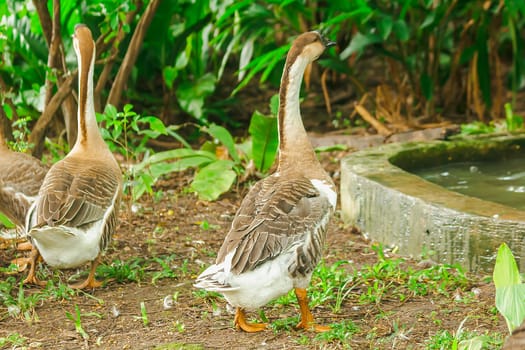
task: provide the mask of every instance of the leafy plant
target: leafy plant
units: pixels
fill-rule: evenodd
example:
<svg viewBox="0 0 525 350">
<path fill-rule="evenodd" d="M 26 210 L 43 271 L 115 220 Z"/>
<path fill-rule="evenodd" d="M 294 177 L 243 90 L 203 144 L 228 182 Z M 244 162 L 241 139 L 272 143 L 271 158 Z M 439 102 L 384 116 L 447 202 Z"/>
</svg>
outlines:
<svg viewBox="0 0 525 350">
<path fill-rule="evenodd" d="M 144 326 L 148 326 L 149 325 L 149 321 L 145 304 L 145 302 L 143 301 L 140 302 L 141 318 Z"/>
<path fill-rule="evenodd" d="M 4 348 L 9 346 L 14 349 L 19 348 L 24 346 L 27 340 L 27 338 L 18 333 L 11 333 L 4 337 L 0 337 L 0 347 Z"/>
<path fill-rule="evenodd" d="M 523 284 L 516 262 L 512 253 L 508 246 L 504 242 L 499 247 L 493 274 L 493 279 L 496 289 L 496 306 L 499 312 L 504 316 L 510 333 L 521 324 L 525 317 L 525 284 Z"/>
<path fill-rule="evenodd" d="M 506 120 L 505 118 L 507 130 L 510 132 L 516 131 L 517 130 L 523 128 L 523 117 L 515 114 L 510 103 L 508 103 L 504 104 Z"/>
<path fill-rule="evenodd" d="M 97 271 L 104 280 L 109 279 L 114 280 L 119 283 L 123 283 L 129 281 L 134 282 L 138 282 L 143 278 L 144 272 L 142 267 L 143 259 L 139 258 L 134 258 L 127 261 L 115 260 L 109 265 L 98 265 Z"/>
<path fill-rule="evenodd" d="M 249 132 L 252 137 L 251 148 L 251 156 L 257 169 L 263 172 L 266 172 L 274 162 L 279 144 L 278 138 L 277 113 L 278 113 L 279 99 L 278 95 L 274 95 L 271 99 L 270 104 L 271 116 L 266 116 L 257 111 L 254 112 L 251 119 L 249 127 Z"/>
<path fill-rule="evenodd" d="M 181 171 L 191 168 L 196 168 L 197 170 L 190 186 L 192 190 L 198 194 L 200 198 L 207 200 L 213 200 L 217 199 L 219 195 L 229 190 L 236 177 L 234 166 L 239 164 L 235 160 L 221 159 L 217 153 L 217 145 L 210 143 L 206 143 L 200 150 L 196 150 L 189 148 L 183 148 L 160 152 L 147 157 L 141 162 L 133 166 L 131 170 L 133 174 L 139 174 L 140 181 L 134 183 L 132 190 L 134 200 L 138 199 L 145 191 L 152 192 L 152 185 L 162 176 L 172 172 Z M 231 135 L 227 130 L 222 127 L 213 124 L 205 130 L 218 137 L 223 145 L 235 152 L 233 157 L 239 159 L 233 143 Z"/>
<path fill-rule="evenodd" d="M 75 303 L 75 314 L 69 313 L 71 312 L 66 311 L 66 317 L 73 321 L 75 325 L 75 329 L 77 333 L 81 335 L 84 340 L 88 340 L 89 336 L 82 326 L 81 315 L 80 308 Z"/>
</svg>

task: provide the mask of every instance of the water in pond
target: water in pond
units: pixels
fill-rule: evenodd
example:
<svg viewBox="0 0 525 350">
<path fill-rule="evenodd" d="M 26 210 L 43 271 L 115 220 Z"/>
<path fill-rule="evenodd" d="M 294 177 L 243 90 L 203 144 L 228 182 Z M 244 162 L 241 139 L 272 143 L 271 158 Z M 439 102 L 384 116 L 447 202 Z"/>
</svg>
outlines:
<svg viewBox="0 0 525 350">
<path fill-rule="evenodd" d="M 465 162 L 451 163 L 439 166 L 428 168 L 415 170 L 414 173 L 423 178 L 453 191 L 506 205 L 518 209 L 525 210 L 525 159 L 519 158 L 490 162 Z"/>
</svg>

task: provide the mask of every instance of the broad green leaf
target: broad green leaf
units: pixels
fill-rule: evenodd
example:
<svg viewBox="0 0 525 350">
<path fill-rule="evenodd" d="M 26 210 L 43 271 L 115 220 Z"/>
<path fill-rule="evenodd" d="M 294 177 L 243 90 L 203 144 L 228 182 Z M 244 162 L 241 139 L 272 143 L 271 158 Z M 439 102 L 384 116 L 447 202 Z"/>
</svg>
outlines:
<svg viewBox="0 0 525 350">
<path fill-rule="evenodd" d="M 511 250 L 504 242 L 499 247 L 497 255 L 493 274 L 493 278 L 496 288 L 500 288 L 505 287 L 516 285 L 521 283 L 521 279 L 517 265 Z"/>
<path fill-rule="evenodd" d="M 496 307 L 506 320 L 509 331 L 509 333 L 521 324 L 525 317 L 525 285 L 521 283 L 521 279 L 517 265 L 512 252 L 506 244 L 502 243 L 498 250 L 493 274 L 493 278 L 496 289 Z"/>
<path fill-rule="evenodd" d="M 153 163 L 163 161 L 170 159 L 183 158 L 188 157 L 201 156 L 209 158 L 211 160 L 215 160 L 216 158 L 215 154 L 206 151 L 189 149 L 185 148 L 176 149 L 167 151 L 159 152 L 149 157 L 148 162 Z"/>
<path fill-rule="evenodd" d="M 156 179 L 160 178 L 159 177 L 172 172 L 176 172 L 185 170 L 191 167 L 197 168 L 211 162 L 209 158 L 201 156 L 196 156 L 194 157 L 190 157 L 184 158 L 174 162 L 161 162 L 152 164 L 149 169 L 152 175 Z"/>
<path fill-rule="evenodd" d="M 218 160 L 201 169 L 195 176 L 190 186 L 190 188 L 198 194 L 199 198 L 210 201 L 216 200 L 221 195 L 230 189 L 236 178 L 236 173 L 232 170 L 233 162 L 226 160 Z"/>
<path fill-rule="evenodd" d="M 278 135 L 277 118 L 265 116 L 257 111 L 252 115 L 249 128 L 249 132 L 252 137 L 252 157 L 256 167 L 261 171 L 267 171 L 271 166 L 275 159 L 278 147 Z"/>
<path fill-rule="evenodd" d="M 496 288 L 496 306 L 499 312 L 504 316 L 510 333 L 523 322 L 525 315 L 525 284 L 516 284 L 503 287 Z"/>
<path fill-rule="evenodd" d="M 371 33 L 366 35 L 358 32 L 352 39 L 348 47 L 341 52 L 340 57 L 343 61 L 354 53 L 362 51 L 363 49 L 372 44 L 378 43 L 382 41 L 381 37 L 379 35 Z"/>
<path fill-rule="evenodd" d="M 235 163 L 239 163 L 240 161 L 239 157 L 235 148 L 235 143 L 232 136 L 228 130 L 221 126 L 215 124 L 211 124 L 210 126 L 203 129 L 208 133 L 215 138 L 225 146 L 228 150 L 229 154 L 235 162 Z"/>
</svg>

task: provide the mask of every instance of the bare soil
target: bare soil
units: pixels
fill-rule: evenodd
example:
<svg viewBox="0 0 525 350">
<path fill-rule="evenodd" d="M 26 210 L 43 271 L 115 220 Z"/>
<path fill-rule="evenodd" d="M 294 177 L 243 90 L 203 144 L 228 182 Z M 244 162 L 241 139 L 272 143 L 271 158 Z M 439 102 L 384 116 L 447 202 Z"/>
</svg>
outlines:
<svg viewBox="0 0 525 350">
<path fill-rule="evenodd" d="M 197 297 L 191 283 L 202 269 L 212 263 L 241 199 L 247 191 L 248 185 L 240 186 L 213 203 L 196 200 L 194 195 L 184 190 L 192 174 L 175 174 L 158 184 L 157 189 L 164 191 L 162 198 L 154 201 L 146 196 L 137 204 L 122 210 L 120 226 L 104 258 L 103 265 L 109 266 L 117 260 L 130 262 L 137 257 L 151 262 L 141 265 L 144 273 L 138 282 L 125 281 L 121 283 L 108 277 L 103 287 L 94 291 L 82 292 L 68 299 L 44 300 L 35 308 L 32 322 L 20 317 L 7 317 L 7 310 L 0 308 L 0 338 L 16 332 L 27 338 L 26 344 L 29 348 L 50 349 L 206 349 L 336 349 L 341 348 L 364 349 L 425 349 L 425 341 L 441 329 L 456 332 L 464 320 L 463 328 L 480 333 L 487 331 L 506 333 L 505 322 L 494 309 L 494 287 L 480 276 L 470 275 L 471 285 L 467 288 L 478 288 L 477 300 L 466 305 L 456 301 L 457 296 L 410 297 L 403 301 L 384 299 L 377 305 L 360 305 L 358 292 L 349 294 L 339 313 L 334 314 L 328 306 L 321 305 L 313 309 L 314 316 L 319 324 L 337 323 L 345 319 L 352 320 L 359 330 L 345 342 L 325 342 L 314 339 L 316 334 L 294 330 L 269 330 L 256 334 L 247 334 L 233 329 L 233 316 L 228 312 L 223 299 Z M 340 260 L 351 261 L 356 267 L 377 262 L 377 256 L 371 249 L 371 243 L 350 227 L 345 227 L 337 214 L 329 226 L 325 263 L 330 264 Z M 288 306 L 270 305 L 263 309 L 270 322 L 299 314 L 297 303 Z M 86 268 L 75 271 L 56 272 L 42 266 L 41 272 L 57 284 L 60 279 L 64 284 L 77 272 L 85 273 Z M 344 153 L 324 153 L 322 161 L 337 181 L 339 172 L 338 161 Z M 174 277 L 151 280 L 155 273 L 164 271 L 161 265 L 150 261 L 156 257 L 163 257 L 170 262 Z M 90 338 L 84 339 L 75 329 L 75 324 L 66 314 L 75 315 L 75 305 L 80 309 L 82 327 Z M 12 248 L 0 252 L 0 259 L 3 267 L 17 254 Z M 165 308 L 165 297 L 178 295 L 171 308 Z M 148 321 L 146 326 L 141 317 L 141 302 L 145 305 Z M 24 285 L 25 293 L 32 294 L 40 289 Z M 15 277 L 21 281 L 26 273 L 21 273 Z"/>
</svg>

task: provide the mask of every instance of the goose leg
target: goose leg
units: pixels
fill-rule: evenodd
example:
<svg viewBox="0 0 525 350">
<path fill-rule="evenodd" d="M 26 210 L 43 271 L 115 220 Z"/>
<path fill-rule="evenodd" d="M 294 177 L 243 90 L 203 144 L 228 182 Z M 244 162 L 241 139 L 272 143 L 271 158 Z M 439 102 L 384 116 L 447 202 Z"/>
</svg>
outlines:
<svg viewBox="0 0 525 350">
<path fill-rule="evenodd" d="M 26 278 L 23 282 L 24 284 L 28 283 L 37 285 L 41 286 L 45 286 L 47 282 L 43 281 L 40 281 L 36 276 L 36 268 L 39 256 L 40 256 L 39 251 L 33 246 L 31 250 L 31 253 L 29 259 L 30 269 L 28 274 Z"/>
<path fill-rule="evenodd" d="M 267 327 L 267 323 L 248 323 L 246 320 L 245 311 L 241 308 L 237 308 L 236 310 L 236 314 L 234 319 L 234 323 L 237 329 L 240 329 L 246 332 L 251 333 L 262 331 Z"/>
<path fill-rule="evenodd" d="M 314 323 L 313 316 L 310 311 L 308 304 L 307 292 L 306 289 L 300 288 L 295 288 L 295 293 L 300 307 L 301 313 L 301 320 L 295 328 L 301 328 L 307 330 L 313 330 L 317 332 L 322 332 L 329 331 L 331 327 L 327 326 L 318 325 Z"/>
<path fill-rule="evenodd" d="M 17 267 L 18 272 L 23 272 L 27 267 L 32 262 L 31 257 L 22 257 L 14 259 L 10 262 L 18 266 Z M 16 250 L 21 251 L 32 250 L 33 247 L 31 243 L 26 241 L 18 244 Z"/>
<path fill-rule="evenodd" d="M 31 243 L 27 241 L 26 241 L 18 244 L 16 249 L 19 251 L 23 251 L 32 250 L 32 246 L 33 247 Z"/>
<path fill-rule="evenodd" d="M 77 284 L 69 285 L 70 288 L 78 289 L 82 289 L 86 288 L 93 289 L 102 286 L 102 282 L 96 280 L 95 277 L 96 267 L 98 266 L 99 262 L 99 257 L 95 258 L 91 263 L 91 266 L 89 274 L 85 281 Z"/>
</svg>

